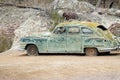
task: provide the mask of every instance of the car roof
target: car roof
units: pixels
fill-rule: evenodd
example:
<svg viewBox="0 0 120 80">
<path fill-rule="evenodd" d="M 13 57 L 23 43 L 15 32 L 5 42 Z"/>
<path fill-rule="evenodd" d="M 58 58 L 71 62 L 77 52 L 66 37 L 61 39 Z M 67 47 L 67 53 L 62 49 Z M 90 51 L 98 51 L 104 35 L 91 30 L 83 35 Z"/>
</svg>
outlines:
<svg viewBox="0 0 120 80">
<path fill-rule="evenodd" d="M 77 25 L 86 26 L 94 28 L 95 26 L 95 28 L 100 25 L 100 24 L 96 22 L 84 21 L 75 21 L 69 22 L 71 21 L 67 21 L 65 22 L 60 23 L 56 26 L 59 27 L 63 27 L 67 25 L 72 26 L 73 24 L 73 26 Z"/>
<path fill-rule="evenodd" d="M 72 26 L 79 26 L 80 25 L 85 27 L 89 27 L 95 30 L 97 30 L 96 28 L 99 26 L 104 26 L 100 24 L 100 23 L 88 21 L 67 21 L 65 22 L 60 23 L 56 26 L 59 27 Z M 100 34 L 104 35 L 105 39 L 106 38 L 112 39 L 113 34 L 109 31 L 107 30 L 105 31 L 109 34 L 106 34 L 102 31 L 99 32 L 99 30 L 98 33 L 102 33 Z"/>
</svg>

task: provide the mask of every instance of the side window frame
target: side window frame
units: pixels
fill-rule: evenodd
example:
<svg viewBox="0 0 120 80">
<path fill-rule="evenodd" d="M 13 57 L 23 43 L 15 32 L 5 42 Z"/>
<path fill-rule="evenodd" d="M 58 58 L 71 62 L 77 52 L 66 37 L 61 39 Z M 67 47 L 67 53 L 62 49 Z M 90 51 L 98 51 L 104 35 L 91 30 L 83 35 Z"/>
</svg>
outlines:
<svg viewBox="0 0 120 80">
<path fill-rule="evenodd" d="M 67 34 L 70 35 L 76 35 L 80 34 L 80 27 L 78 26 L 68 26 L 67 29 Z M 72 33 L 69 32 L 70 28 L 74 28 L 73 31 L 76 27 L 77 30 L 78 27 L 78 33 L 77 31 L 75 32 L 70 32 Z"/>
<path fill-rule="evenodd" d="M 81 27 L 81 34 L 84 35 L 93 35 L 94 33 L 95 32 L 91 29 L 86 27 Z M 85 30 L 83 33 L 83 29 L 86 29 L 86 33 Z M 87 31 L 88 30 L 90 31 Z"/>
</svg>

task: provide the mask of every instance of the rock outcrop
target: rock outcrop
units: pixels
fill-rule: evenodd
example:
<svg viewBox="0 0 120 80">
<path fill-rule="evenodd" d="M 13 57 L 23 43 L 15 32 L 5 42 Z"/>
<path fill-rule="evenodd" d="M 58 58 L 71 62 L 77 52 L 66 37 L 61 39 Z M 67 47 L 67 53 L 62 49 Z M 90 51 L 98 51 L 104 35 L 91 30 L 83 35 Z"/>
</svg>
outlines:
<svg viewBox="0 0 120 80">
<path fill-rule="evenodd" d="M 54 0 L 52 4 L 53 9 L 55 10 L 59 10 L 72 11 L 80 13 L 83 12 L 84 13 L 88 13 L 94 11 L 95 7 L 91 4 L 87 2 L 83 1 L 73 0 Z"/>
<path fill-rule="evenodd" d="M 54 10 L 58 11 L 58 13 L 60 16 L 64 14 L 63 13 L 73 12 L 77 14 L 78 16 L 77 20 L 84 21 L 84 20 L 88 20 L 96 22 L 98 22 L 104 25 L 108 28 L 111 24 L 118 22 L 120 22 L 119 11 L 118 9 L 112 9 L 98 8 L 96 11 L 95 6 L 91 5 L 93 4 L 87 3 L 89 2 L 74 0 L 76 1 L 68 0 L 53 0 L 55 1 L 51 4 L 54 4 L 53 7 Z"/>
<path fill-rule="evenodd" d="M 18 44 L 20 38 L 26 36 L 30 35 L 35 32 L 38 33 L 36 32 L 48 31 L 48 30 L 51 26 L 50 24 L 51 20 L 49 16 L 50 15 L 47 15 L 46 11 L 42 11 L 34 9 L 26 8 L 18 8 L 14 6 L 4 6 L 0 7 L 0 34 L 3 34 L 3 30 L 5 35 L 6 35 L 13 39 L 14 38 L 12 49 L 13 49 L 17 48 Z"/>
<path fill-rule="evenodd" d="M 35 33 L 48 32 L 50 27 L 51 27 L 51 23 L 50 25 L 51 20 L 47 15 L 46 16 L 44 12 L 38 12 L 37 15 L 33 15 L 28 18 L 25 22 L 20 25 L 21 26 L 17 28 L 14 33 L 15 33 L 15 36 L 13 44 L 12 49 L 17 49 L 19 46 L 19 42 L 20 38 L 30 36 Z"/>
<path fill-rule="evenodd" d="M 52 25 L 51 22 L 53 22 L 51 14 L 52 14 L 55 12 L 53 11 L 58 12 L 58 14 L 62 17 L 61 14 L 62 16 L 64 12 L 71 12 L 76 14 L 77 16 L 77 18 L 74 18 L 81 21 L 85 21 L 88 20 L 101 23 L 103 25 L 108 28 L 111 24 L 116 23 L 120 23 L 120 11 L 116 9 L 101 9 L 95 10 L 95 6 L 94 6 L 89 3 L 84 1 L 72 0 L 55 0 L 50 4 L 49 5 L 49 11 L 48 8 L 45 8 L 41 10 L 39 10 L 28 8 L 18 8 L 14 6 L 8 7 L 0 7 L 0 30 L 6 30 L 8 35 L 11 34 L 13 35 L 14 39 L 12 49 L 16 49 L 19 45 L 19 39 L 22 37 L 28 36 L 34 34 L 32 33 L 37 33 L 42 32 L 49 31 L 49 27 L 50 29 Z M 60 12 L 60 15 L 59 13 Z M 56 15 L 55 16 L 56 18 Z"/>
<path fill-rule="evenodd" d="M 108 28 L 115 36 L 120 37 L 120 23 L 115 23 L 113 24 Z"/>
<path fill-rule="evenodd" d="M 120 10 L 112 8 L 108 10 L 108 14 L 111 15 L 120 17 Z"/>
</svg>

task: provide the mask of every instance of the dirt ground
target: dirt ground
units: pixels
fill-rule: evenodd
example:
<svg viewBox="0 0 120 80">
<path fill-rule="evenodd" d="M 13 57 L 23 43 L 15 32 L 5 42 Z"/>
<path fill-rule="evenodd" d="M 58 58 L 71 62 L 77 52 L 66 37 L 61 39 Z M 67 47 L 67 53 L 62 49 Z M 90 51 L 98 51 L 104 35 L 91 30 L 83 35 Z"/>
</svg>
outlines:
<svg viewBox="0 0 120 80">
<path fill-rule="evenodd" d="M 48 55 L 32 56 L 28 56 L 24 53 L 26 52 L 12 51 L 6 51 L 8 52 L 0 53 L 0 80 L 120 80 L 120 54 L 114 54 L 116 53 L 109 55 L 101 55 L 92 57 L 88 56 L 80 55 L 73 55 L 75 54 L 69 55 Z M 120 53 L 119 51 L 118 53 Z"/>
</svg>

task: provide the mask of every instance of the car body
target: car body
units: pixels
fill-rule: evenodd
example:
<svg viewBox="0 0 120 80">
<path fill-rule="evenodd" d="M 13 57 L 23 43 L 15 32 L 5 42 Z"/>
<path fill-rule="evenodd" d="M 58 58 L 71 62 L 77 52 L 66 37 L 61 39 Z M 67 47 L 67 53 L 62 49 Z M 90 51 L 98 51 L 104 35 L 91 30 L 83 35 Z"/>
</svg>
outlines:
<svg viewBox="0 0 120 80">
<path fill-rule="evenodd" d="M 30 55 L 38 55 L 38 53 L 79 53 L 89 55 L 97 55 L 98 52 L 109 52 L 118 48 L 118 42 L 114 39 L 113 38 L 113 34 L 109 31 L 103 26 L 98 23 L 92 22 L 87 22 L 73 21 L 71 22 L 67 21 L 69 22 L 64 22 L 59 24 L 54 28 L 52 32 L 50 32 L 42 34 L 35 34 L 31 36 L 25 37 L 20 39 L 20 46 L 22 50 L 27 50 L 27 54 Z"/>
</svg>

